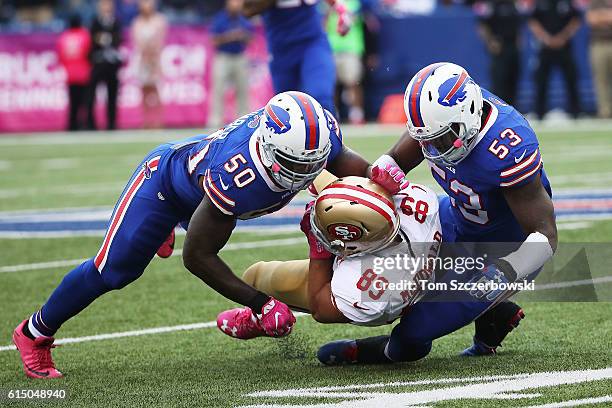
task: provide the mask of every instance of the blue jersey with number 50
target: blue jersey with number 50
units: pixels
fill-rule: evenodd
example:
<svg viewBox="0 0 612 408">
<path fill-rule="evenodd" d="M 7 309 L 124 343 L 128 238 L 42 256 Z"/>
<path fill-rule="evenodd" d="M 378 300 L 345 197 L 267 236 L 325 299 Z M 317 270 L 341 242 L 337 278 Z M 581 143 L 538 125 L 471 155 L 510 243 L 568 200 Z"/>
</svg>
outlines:
<svg viewBox="0 0 612 408">
<path fill-rule="evenodd" d="M 255 218 L 278 210 L 286 205 L 297 193 L 282 188 L 273 180 L 262 162 L 260 147 L 254 134 L 264 110 L 260 109 L 242 117 L 214 133 L 206 136 L 199 136 L 175 142 L 173 147 L 176 151 L 171 160 L 171 176 L 169 182 L 179 204 L 191 211 L 195 210 L 205 194 L 222 213 L 244 219 Z M 330 132 L 331 151 L 328 159 L 328 163 L 334 160 L 342 148 L 342 136 L 335 119 L 329 112 L 325 111 Z"/>
<path fill-rule="evenodd" d="M 446 167 L 429 162 L 433 176 L 449 196 L 449 200 L 443 200 L 441 206 L 441 217 L 444 224 L 453 228 L 445 228 L 444 241 L 485 242 L 522 242 L 526 237 L 503 196 L 502 189 L 522 186 L 539 177 L 547 192 L 552 196 L 550 184 L 545 172 L 537 138 L 527 121 L 520 113 L 486 90 L 482 89 L 484 101 L 491 109 L 474 147 L 467 157 L 454 167 Z"/>
</svg>

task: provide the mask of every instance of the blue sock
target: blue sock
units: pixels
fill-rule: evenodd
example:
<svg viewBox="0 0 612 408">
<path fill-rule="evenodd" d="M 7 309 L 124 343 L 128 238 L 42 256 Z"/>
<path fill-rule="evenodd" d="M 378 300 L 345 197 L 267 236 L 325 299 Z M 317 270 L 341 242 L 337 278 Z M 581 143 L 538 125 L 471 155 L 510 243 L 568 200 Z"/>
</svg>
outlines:
<svg viewBox="0 0 612 408">
<path fill-rule="evenodd" d="M 38 311 L 31 316 L 28 326 L 29 331 L 36 337 L 41 336 L 53 336 L 63 323 L 83 310 L 97 298 L 110 290 L 105 284 L 100 274 L 95 267 L 92 258 L 74 269 L 66 275 L 62 281 L 39 311 Z"/>
</svg>

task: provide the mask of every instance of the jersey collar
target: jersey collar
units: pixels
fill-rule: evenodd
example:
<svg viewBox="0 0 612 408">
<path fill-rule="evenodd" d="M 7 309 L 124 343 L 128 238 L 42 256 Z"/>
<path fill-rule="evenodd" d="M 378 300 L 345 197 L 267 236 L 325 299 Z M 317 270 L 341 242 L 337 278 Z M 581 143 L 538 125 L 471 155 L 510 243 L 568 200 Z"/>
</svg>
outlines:
<svg viewBox="0 0 612 408">
<path fill-rule="evenodd" d="M 485 120 L 485 124 L 477 135 L 477 139 L 474 145 L 474 147 L 480 142 L 496 121 L 498 116 L 499 112 L 497 108 L 494 104 L 489 102 L 485 99 L 484 103 L 488 103 L 491 108 L 489 114 Z"/>
</svg>

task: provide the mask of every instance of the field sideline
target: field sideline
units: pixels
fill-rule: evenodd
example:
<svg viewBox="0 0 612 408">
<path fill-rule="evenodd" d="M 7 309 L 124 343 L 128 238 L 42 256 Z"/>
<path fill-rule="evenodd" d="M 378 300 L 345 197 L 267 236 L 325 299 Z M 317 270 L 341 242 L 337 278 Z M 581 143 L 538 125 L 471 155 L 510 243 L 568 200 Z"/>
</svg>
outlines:
<svg viewBox="0 0 612 408">
<path fill-rule="evenodd" d="M 99 232 L 13 237 L 2 233 L 9 228 L 21 228 L 14 215 L 48 221 L 54 216 L 69 226 L 87 217 L 98 220 L 113 204 L 130 174 L 147 151 L 162 141 L 191 136 L 197 131 L 166 131 L 57 135 L 0 138 L 0 379 L 0 405 L 4 406 L 7 389 L 65 388 L 68 406 L 307 406 L 338 403 L 347 406 L 515 407 L 612 406 L 612 303 L 578 303 L 528 302 L 523 305 L 528 318 L 509 336 L 499 354 L 494 358 L 460 359 L 456 354 L 470 343 L 473 330 L 470 326 L 435 342 L 430 356 L 416 363 L 385 366 L 327 368 L 320 365 L 313 356 L 320 345 L 329 340 L 388 333 L 391 326 L 372 329 L 339 325 L 321 326 L 307 316 L 299 317 L 294 334 L 284 340 L 259 339 L 243 342 L 224 336 L 211 324 L 220 310 L 234 306 L 185 271 L 179 255 L 166 260 L 155 259 L 142 277 L 122 290 L 107 294 L 62 327 L 57 337 L 71 340 L 53 351 L 59 369 L 67 375 L 64 379 L 41 383 L 25 379 L 16 352 L 9 347 L 11 334 L 16 324 L 37 308 L 73 264 L 96 253 L 100 242 Z M 574 126 L 542 126 L 539 132 L 545 166 L 555 192 L 568 201 L 559 201 L 559 211 L 570 211 L 559 222 L 561 242 L 612 242 L 612 161 L 612 122 L 584 122 Z M 307 252 L 297 228 L 265 228 L 241 229 L 233 236 L 223 257 L 238 274 L 257 260 L 304 258 Z M 345 143 L 372 161 L 397 139 L 399 127 L 346 128 Z M 432 185 L 433 179 L 424 165 L 409 175 L 415 181 Z M 606 294 L 612 290 L 608 270 L 596 288 Z M 599 208 L 597 212 L 580 210 L 580 203 Z M 182 235 L 176 247 L 182 247 Z"/>
</svg>

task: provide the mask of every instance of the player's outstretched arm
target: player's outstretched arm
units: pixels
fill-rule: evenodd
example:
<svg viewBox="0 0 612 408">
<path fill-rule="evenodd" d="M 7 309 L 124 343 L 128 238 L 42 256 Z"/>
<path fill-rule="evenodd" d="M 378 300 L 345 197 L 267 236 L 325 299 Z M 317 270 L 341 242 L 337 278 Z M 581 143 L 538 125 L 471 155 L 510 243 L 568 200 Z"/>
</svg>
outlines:
<svg viewBox="0 0 612 408">
<path fill-rule="evenodd" d="M 420 164 L 424 159 L 421 148 L 418 142 L 412 138 L 406 130 L 392 148 L 388 151 L 387 155 L 391 157 L 406 174 Z"/>
<path fill-rule="evenodd" d="M 558 237 L 553 204 L 551 199 L 541 182 L 539 175 L 528 183 L 519 187 L 512 188 L 508 187 L 502 189 L 505 198 L 513 214 L 525 232 L 529 234 L 523 245 L 516 251 L 502 259 L 508 261 L 515 271 L 518 279 L 521 279 L 537 270 L 552 256 L 557 247 Z"/>
<path fill-rule="evenodd" d="M 251 17 L 261 13 L 272 6 L 276 0 L 245 0 L 243 7 L 243 14 L 247 17 Z"/>
<path fill-rule="evenodd" d="M 369 177 L 370 165 L 361 155 L 344 145 L 343 144 L 341 150 L 337 155 L 326 167 L 327 170 L 338 177 L 354 176 Z"/>
<path fill-rule="evenodd" d="M 224 215 L 214 207 L 209 198 L 205 196 L 190 220 L 185 240 L 183 252 L 183 263 L 189 271 L 226 298 L 241 304 L 251 307 L 258 314 L 263 306 L 270 298 L 247 284 L 237 277 L 223 260 L 219 256 L 219 252 L 229 239 L 236 224 L 236 218 Z"/>
</svg>

